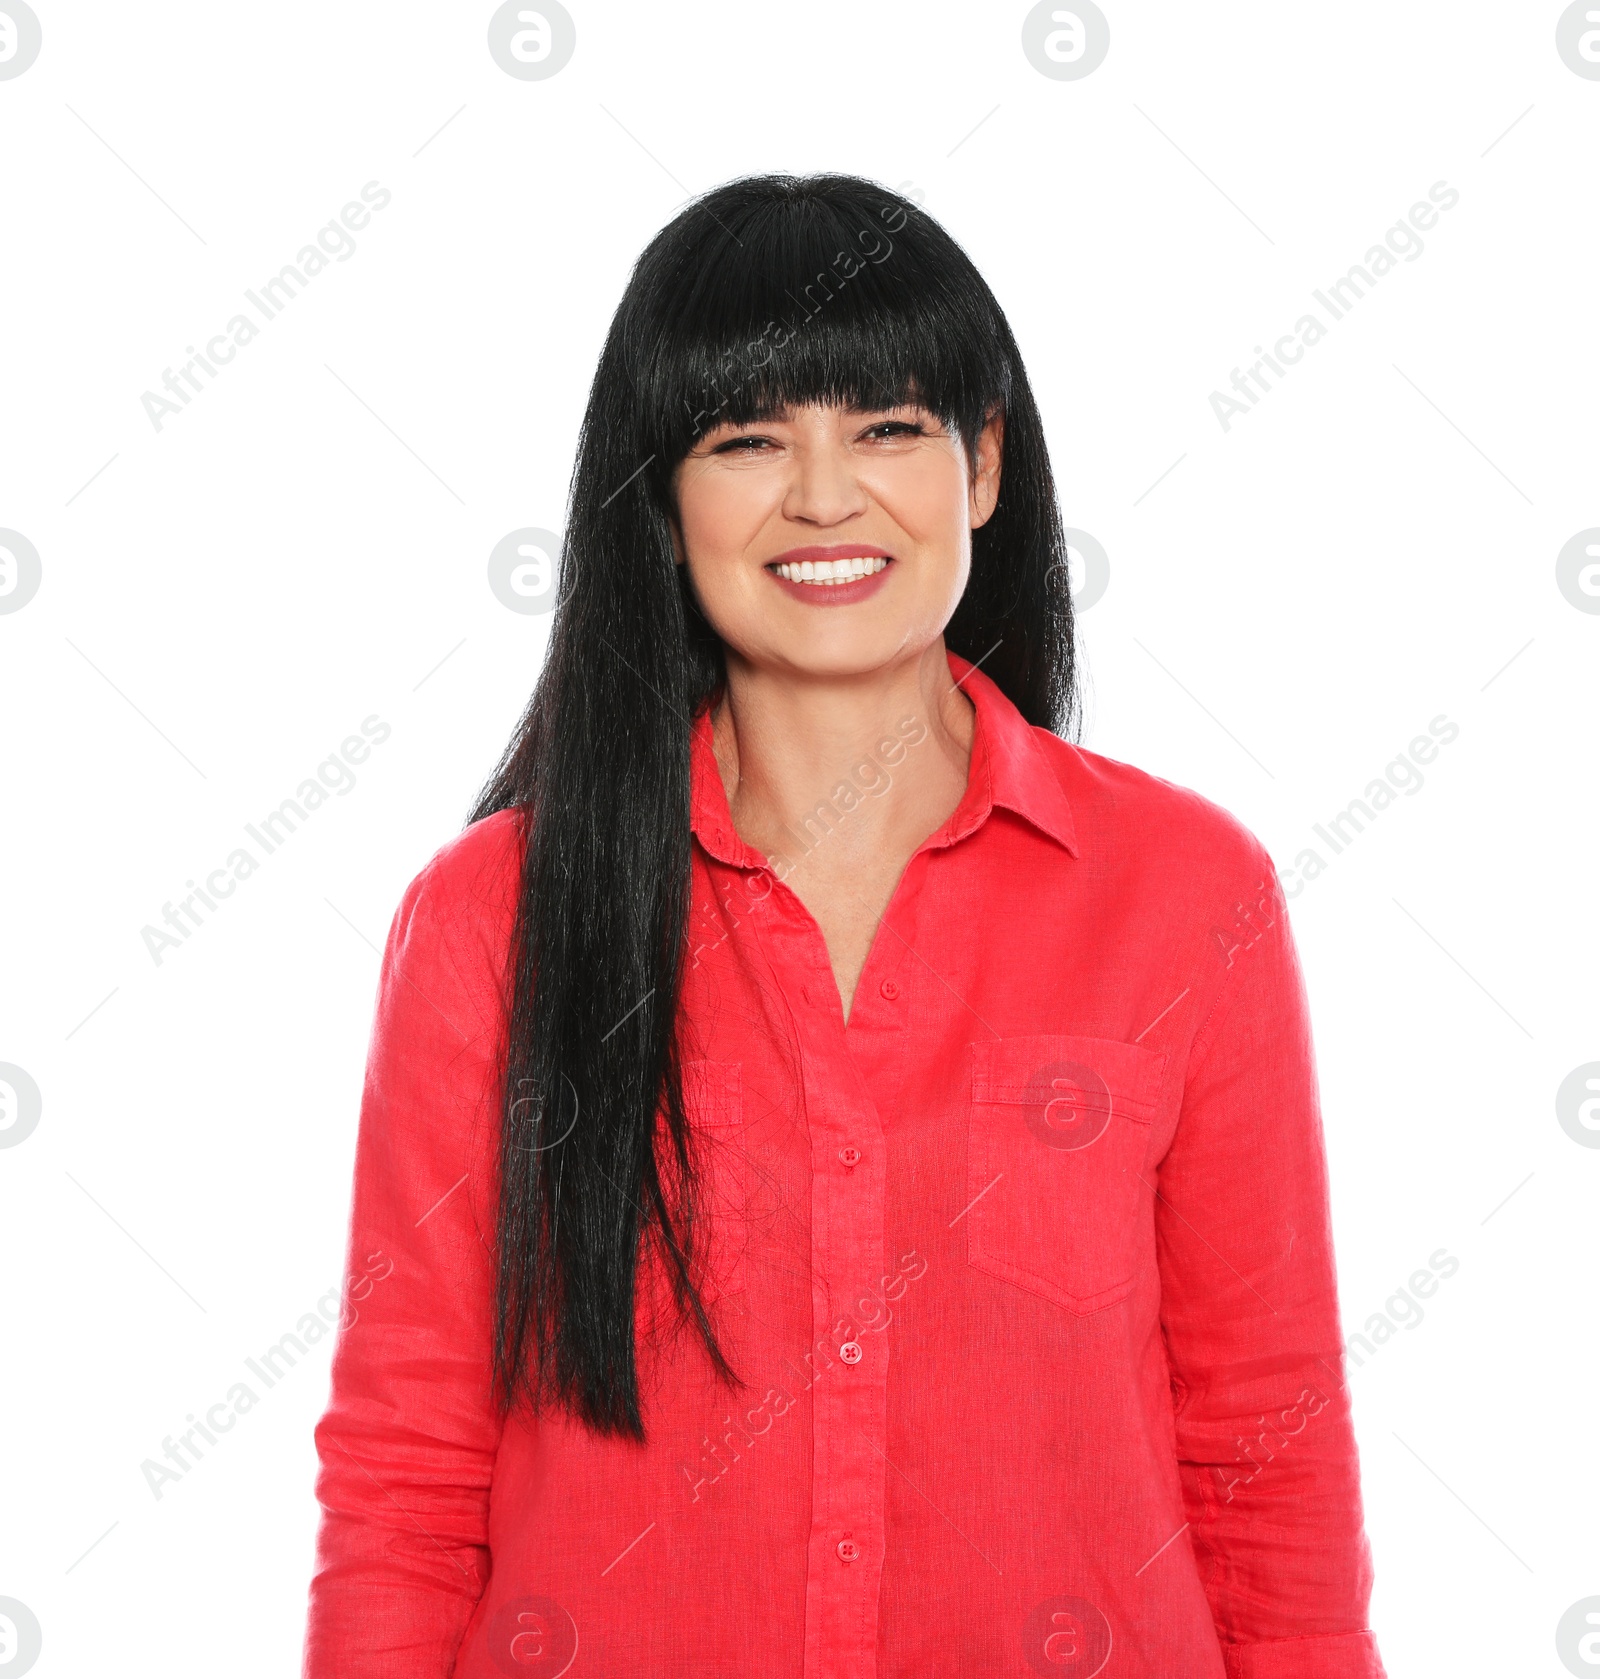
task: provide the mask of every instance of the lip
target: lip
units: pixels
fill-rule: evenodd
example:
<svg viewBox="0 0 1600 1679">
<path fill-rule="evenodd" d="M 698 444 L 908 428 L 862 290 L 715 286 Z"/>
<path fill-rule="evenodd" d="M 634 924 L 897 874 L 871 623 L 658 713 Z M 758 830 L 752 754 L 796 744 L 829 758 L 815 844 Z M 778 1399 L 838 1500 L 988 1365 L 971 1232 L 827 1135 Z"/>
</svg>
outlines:
<svg viewBox="0 0 1600 1679">
<path fill-rule="evenodd" d="M 893 559 L 888 550 L 868 544 L 833 544 L 835 545 L 797 547 L 775 556 L 765 563 L 769 566 L 788 563 L 830 561 L 841 558 L 859 557 Z"/>
<path fill-rule="evenodd" d="M 897 563 L 887 550 L 868 544 L 836 544 L 821 546 L 806 546 L 784 551 L 765 564 L 766 573 L 775 584 L 793 598 L 814 606 L 840 606 L 861 601 L 876 593 L 891 575 Z M 846 583 L 836 583 L 829 586 L 794 582 L 779 576 L 774 568 L 780 564 L 826 561 L 849 557 L 882 558 L 889 562 L 882 570 L 870 576 Z"/>
</svg>

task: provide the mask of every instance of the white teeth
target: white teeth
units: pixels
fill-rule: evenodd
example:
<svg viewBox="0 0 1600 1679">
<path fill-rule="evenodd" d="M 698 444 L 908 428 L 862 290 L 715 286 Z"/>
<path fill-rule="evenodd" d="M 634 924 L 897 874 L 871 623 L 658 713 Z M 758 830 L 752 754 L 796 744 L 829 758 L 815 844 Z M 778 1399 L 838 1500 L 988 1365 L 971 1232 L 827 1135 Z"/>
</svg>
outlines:
<svg viewBox="0 0 1600 1679">
<path fill-rule="evenodd" d="M 889 561 L 881 557 L 857 556 L 830 561 L 808 561 L 780 564 L 774 568 L 778 575 L 789 581 L 832 585 L 873 575 L 883 570 Z"/>
</svg>

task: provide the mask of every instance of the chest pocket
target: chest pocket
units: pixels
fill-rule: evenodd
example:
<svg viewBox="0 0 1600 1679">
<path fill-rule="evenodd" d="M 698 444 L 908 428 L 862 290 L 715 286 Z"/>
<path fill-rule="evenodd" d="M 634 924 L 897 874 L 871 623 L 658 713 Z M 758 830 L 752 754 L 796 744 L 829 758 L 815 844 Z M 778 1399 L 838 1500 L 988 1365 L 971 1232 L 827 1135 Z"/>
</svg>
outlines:
<svg viewBox="0 0 1600 1679">
<path fill-rule="evenodd" d="M 968 1125 L 967 1246 L 968 1263 L 1081 1315 L 1099 1311 L 1123 1299 L 1133 1288 L 1137 1265 L 1136 1220 L 1146 1192 L 1141 1181 L 1165 1056 L 1119 1040 L 1044 1035 L 969 1045 L 972 1083 Z"/>
<path fill-rule="evenodd" d="M 687 1059 L 682 1069 L 685 1106 L 691 1130 L 691 1145 L 698 1181 L 695 1279 L 706 1303 L 746 1289 L 748 1236 L 747 1217 L 748 1169 L 742 1094 L 741 1063 Z"/>
</svg>

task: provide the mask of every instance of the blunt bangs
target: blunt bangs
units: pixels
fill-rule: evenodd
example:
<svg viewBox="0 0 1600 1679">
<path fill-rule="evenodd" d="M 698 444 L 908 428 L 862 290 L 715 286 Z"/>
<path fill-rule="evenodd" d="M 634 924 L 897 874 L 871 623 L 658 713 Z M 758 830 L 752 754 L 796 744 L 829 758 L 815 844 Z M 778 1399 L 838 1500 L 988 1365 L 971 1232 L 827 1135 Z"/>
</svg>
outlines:
<svg viewBox="0 0 1600 1679">
<path fill-rule="evenodd" d="M 773 178 L 716 188 L 657 238 L 641 257 L 631 291 L 640 303 L 619 337 L 638 402 L 637 458 L 653 457 L 658 490 L 697 441 L 720 424 L 751 424 L 811 402 L 871 411 L 916 401 L 961 436 L 970 451 L 989 412 L 1007 406 L 1011 392 L 1011 349 L 998 304 L 967 257 L 946 232 L 908 200 L 852 177 L 780 177 L 775 198 Z"/>
</svg>

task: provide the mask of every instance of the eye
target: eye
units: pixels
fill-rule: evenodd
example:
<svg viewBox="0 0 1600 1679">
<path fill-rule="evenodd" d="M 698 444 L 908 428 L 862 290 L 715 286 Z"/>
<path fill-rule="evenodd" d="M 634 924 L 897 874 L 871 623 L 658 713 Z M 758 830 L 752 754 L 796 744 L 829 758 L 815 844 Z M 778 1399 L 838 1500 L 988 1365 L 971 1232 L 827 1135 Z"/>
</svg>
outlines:
<svg viewBox="0 0 1600 1679">
<path fill-rule="evenodd" d="M 742 453 L 752 454 L 764 450 L 772 445 L 772 440 L 758 435 L 746 435 L 725 440 L 713 447 L 710 452 L 715 455 Z"/>
<path fill-rule="evenodd" d="M 910 422 L 898 420 L 891 420 L 876 423 L 868 427 L 862 435 L 867 439 L 889 440 L 897 437 L 926 435 L 926 428 L 919 422 Z"/>
</svg>

